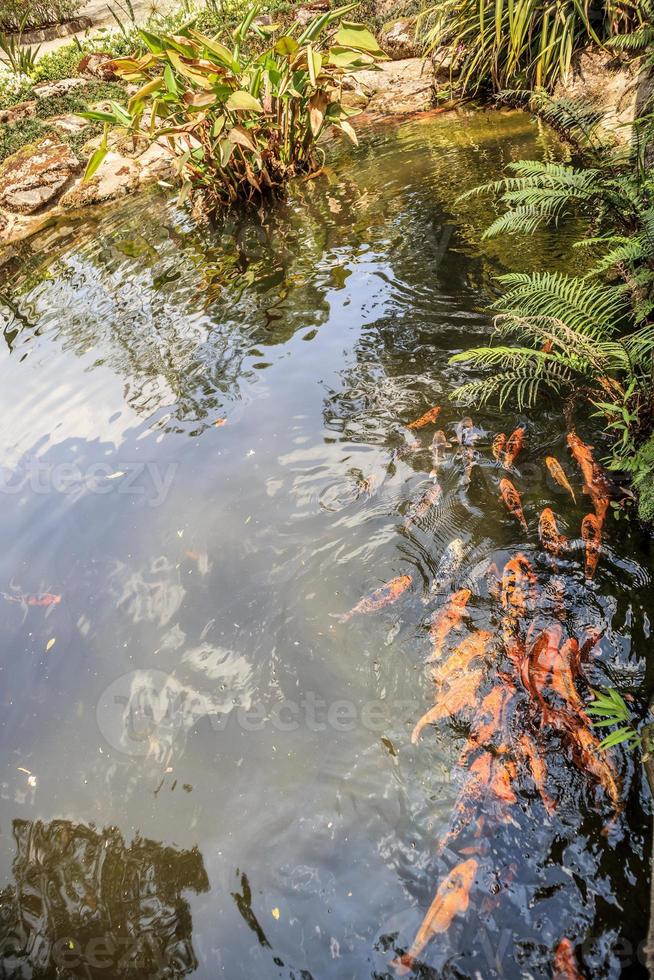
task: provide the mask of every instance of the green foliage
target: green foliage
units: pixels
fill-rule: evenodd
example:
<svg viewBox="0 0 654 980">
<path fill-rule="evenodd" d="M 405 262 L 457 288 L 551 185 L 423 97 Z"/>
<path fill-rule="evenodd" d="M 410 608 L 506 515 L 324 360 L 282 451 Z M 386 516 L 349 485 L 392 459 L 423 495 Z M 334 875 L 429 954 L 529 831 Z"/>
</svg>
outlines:
<svg viewBox="0 0 654 980">
<path fill-rule="evenodd" d="M 76 15 L 81 5 L 80 0 L 0 0 L 0 29 L 6 31 L 14 31 L 35 29 L 43 26 L 62 22 Z"/>
<path fill-rule="evenodd" d="M 138 32 L 148 48 L 148 53 L 114 60 L 114 69 L 127 81 L 141 86 L 125 108 L 114 102 L 109 112 L 86 112 L 84 118 L 147 135 L 154 141 L 165 142 L 176 159 L 184 196 L 201 191 L 206 209 L 212 213 L 222 205 L 257 199 L 273 193 L 294 175 L 316 171 L 321 164 L 322 152 L 316 144 L 327 127 L 339 129 L 355 143 L 357 139 L 348 118 L 358 112 L 341 104 L 342 80 L 345 73 L 375 66 L 378 60 L 385 57 L 373 35 L 363 25 L 342 19 L 357 5 L 352 4 L 316 17 L 296 38 L 297 28 L 259 27 L 253 22 L 258 10 L 253 7 L 233 32 L 229 45 L 199 32 L 193 25 L 182 26 L 175 35 L 144 30 Z M 338 25 L 329 47 L 324 38 Z M 249 43 L 254 36 L 259 43 Z"/>
<path fill-rule="evenodd" d="M 442 0 L 427 10 L 431 23 L 426 40 L 432 48 L 443 46 L 460 54 L 459 86 L 465 91 L 475 91 L 482 87 L 492 87 L 496 92 L 509 85 L 552 88 L 558 78 L 569 73 L 574 53 L 590 43 L 599 43 L 639 28 L 646 20 L 651 0 L 629 0 L 628 4 L 613 0 L 560 0 L 555 5 L 533 0 Z"/>
<path fill-rule="evenodd" d="M 599 720 L 593 721 L 593 726 L 597 728 L 618 726 L 600 742 L 600 748 L 604 750 L 613 746 L 624 744 L 626 748 L 632 750 L 641 745 L 641 737 L 633 726 L 632 721 L 632 714 L 628 706 L 620 694 L 615 689 L 609 688 L 603 693 L 593 690 L 594 700 L 586 709 L 586 713 Z"/>
<path fill-rule="evenodd" d="M 78 66 L 83 56 L 78 45 L 73 42 L 62 46 L 53 51 L 46 53 L 39 58 L 31 75 L 32 79 L 35 84 L 42 81 L 56 81 L 66 78 L 78 76 Z"/>
<path fill-rule="evenodd" d="M 453 396 L 465 401 L 516 400 L 521 405 L 533 405 L 544 389 L 556 394 L 582 394 L 591 402 L 614 436 L 611 467 L 631 472 L 641 496 L 641 516 L 650 520 L 654 513 L 654 448 L 646 439 L 654 424 L 654 393 L 652 386 L 654 341 L 654 177 L 645 163 L 654 143 L 654 125 L 647 114 L 636 126 L 631 146 L 626 150 L 615 147 L 602 127 L 602 113 L 569 100 L 559 101 L 538 93 L 528 101 L 563 134 L 569 134 L 579 161 L 568 163 L 525 161 L 509 164 L 507 177 L 468 193 L 497 193 L 506 210 L 491 224 L 485 235 L 530 234 L 544 223 L 556 223 L 572 215 L 587 218 L 597 234 L 577 244 L 598 253 L 595 263 L 584 278 L 546 272 L 500 277 L 506 290 L 493 306 L 496 335 L 502 342 L 458 354 L 454 359 L 494 370 L 494 374 L 458 388 Z"/>
<path fill-rule="evenodd" d="M 15 34 L 8 34 L 0 32 L 0 65 L 20 76 L 22 74 L 29 75 L 34 69 L 39 49 L 23 44 L 22 32 Z"/>
</svg>

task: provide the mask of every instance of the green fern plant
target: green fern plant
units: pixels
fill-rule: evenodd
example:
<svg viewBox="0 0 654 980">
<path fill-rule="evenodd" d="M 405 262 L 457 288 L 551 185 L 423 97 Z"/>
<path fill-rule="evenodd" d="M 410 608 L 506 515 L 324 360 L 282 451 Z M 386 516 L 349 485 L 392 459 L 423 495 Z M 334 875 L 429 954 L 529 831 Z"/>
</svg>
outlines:
<svg viewBox="0 0 654 980">
<path fill-rule="evenodd" d="M 592 721 L 595 728 L 610 727 L 615 727 L 600 743 L 600 748 L 604 750 L 622 743 L 630 750 L 640 747 L 642 740 L 641 736 L 633 725 L 631 711 L 623 698 L 615 689 L 607 688 L 604 693 L 593 690 L 594 700 L 586 709 L 588 715 L 599 720 Z"/>
</svg>

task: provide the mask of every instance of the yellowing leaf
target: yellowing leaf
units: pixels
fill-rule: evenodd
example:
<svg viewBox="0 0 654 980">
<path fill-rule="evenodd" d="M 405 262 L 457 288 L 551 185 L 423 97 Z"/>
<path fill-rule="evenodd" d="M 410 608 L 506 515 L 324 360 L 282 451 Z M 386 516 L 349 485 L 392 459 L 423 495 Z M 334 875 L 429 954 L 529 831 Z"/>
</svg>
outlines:
<svg viewBox="0 0 654 980">
<path fill-rule="evenodd" d="M 49 639 L 46 645 L 46 652 L 50 651 L 55 644 L 56 642 L 56 638 L 53 638 Z"/>
<path fill-rule="evenodd" d="M 355 50 L 362 51 L 372 54 L 377 58 L 386 59 L 387 57 L 384 52 L 380 49 L 378 42 L 372 33 L 363 24 L 343 21 L 336 35 L 335 43 L 340 46 L 354 48 Z"/>
<path fill-rule="evenodd" d="M 237 90 L 229 97 L 226 103 L 226 108 L 236 111 L 257 111 L 262 112 L 263 110 L 261 103 L 246 91 L 242 90 Z"/>
<path fill-rule="evenodd" d="M 272 910 L 273 919 L 274 918 L 279 921 L 280 915 L 280 911 L 278 907 L 274 907 Z"/>
<path fill-rule="evenodd" d="M 227 135 L 228 140 L 233 143 L 244 147 L 252 151 L 256 151 L 257 147 L 252 137 L 244 127 L 240 126 L 234 126 Z"/>
</svg>

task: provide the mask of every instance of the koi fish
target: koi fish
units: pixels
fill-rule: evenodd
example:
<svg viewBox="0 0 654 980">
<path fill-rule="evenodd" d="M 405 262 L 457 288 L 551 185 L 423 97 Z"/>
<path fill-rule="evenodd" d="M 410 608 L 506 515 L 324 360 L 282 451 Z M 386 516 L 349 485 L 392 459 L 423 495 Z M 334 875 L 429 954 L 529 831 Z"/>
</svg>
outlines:
<svg viewBox="0 0 654 980">
<path fill-rule="evenodd" d="M 434 505 L 442 498 L 442 488 L 435 479 L 432 484 L 418 501 L 413 505 L 405 522 L 405 526 L 409 526 L 414 521 L 423 517 L 429 510 Z"/>
<path fill-rule="evenodd" d="M 447 932 L 456 916 L 464 914 L 468 909 L 471 889 L 476 877 L 478 862 L 475 858 L 470 858 L 454 867 L 439 885 L 435 897 L 409 950 L 392 963 L 398 973 L 404 974 L 413 969 L 416 959 L 435 935 Z"/>
<path fill-rule="evenodd" d="M 457 715 L 473 706 L 480 686 L 486 674 L 482 668 L 473 668 L 466 671 L 458 672 L 439 694 L 438 701 L 419 720 L 414 727 L 411 737 L 411 743 L 417 744 L 425 727 L 445 718 Z"/>
<path fill-rule="evenodd" d="M 523 732 L 518 741 L 523 758 L 528 764 L 533 781 L 548 814 L 552 815 L 555 811 L 555 802 L 548 792 L 546 786 L 548 772 L 545 762 L 535 743 L 529 735 Z"/>
<path fill-rule="evenodd" d="M 510 469 L 513 465 L 523 445 L 526 428 L 523 424 L 516 428 L 508 439 L 506 445 L 506 451 L 504 455 L 504 467 Z"/>
<path fill-rule="evenodd" d="M 556 558 L 567 545 L 567 539 L 559 533 L 555 516 L 551 508 L 545 508 L 542 512 L 539 519 L 539 536 L 544 549 Z"/>
<path fill-rule="evenodd" d="M 505 452 L 506 446 L 507 438 L 504 432 L 500 432 L 495 437 L 492 444 L 492 454 L 495 460 L 499 462 Z"/>
<path fill-rule="evenodd" d="M 470 590 L 465 588 L 458 591 L 451 596 L 445 606 L 433 615 L 431 619 L 430 632 L 433 644 L 431 655 L 428 661 L 434 661 L 440 658 L 445 640 L 450 631 L 458 625 L 465 613 L 467 604 L 472 594 Z"/>
<path fill-rule="evenodd" d="M 469 744 L 474 744 L 488 749 L 492 747 L 496 753 L 506 753 L 509 747 L 508 742 L 510 737 L 509 724 L 509 715 L 516 689 L 510 681 L 505 679 L 500 683 L 496 684 L 483 699 L 473 721 L 469 738 Z M 494 744 L 499 740 L 499 744 Z"/>
<path fill-rule="evenodd" d="M 521 678 L 524 686 L 535 702 L 541 703 L 544 721 L 550 721 L 550 707 L 544 696 L 544 691 L 548 679 L 559 663 L 559 648 L 562 637 L 562 628 L 558 623 L 541 631 L 530 646 L 521 668 Z"/>
<path fill-rule="evenodd" d="M 344 614 L 336 614 L 335 617 L 341 622 L 346 622 L 355 615 L 372 613 L 396 601 L 409 587 L 412 583 L 412 575 L 403 575 L 396 577 L 376 590 L 370 595 L 361 599 L 350 611 Z"/>
<path fill-rule="evenodd" d="M 367 496 L 371 496 L 377 485 L 377 478 L 375 474 L 370 474 L 368 477 L 362 476 L 357 480 L 354 492 L 355 499 L 364 495 Z"/>
<path fill-rule="evenodd" d="M 580 468 L 585 481 L 585 488 L 591 497 L 600 525 L 602 524 L 608 508 L 611 495 L 611 485 L 598 464 L 594 461 L 590 446 L 586 445 L 574 432 L 567 435 L 567 441 L 572 453 Z"/>
<path fill-rule="evenodd" d="M 589 773 L 603 789 L 617 810 L 621 809 L 620 790 L 611 765 L 606 754 L 599 749 L 599 740 L 592 730 L 590 721 L 587 715 L 582 712 L 578 714 L 567 714 L 561 717 L 562 724 L 571 737 L 571 748 L 578 761 L 579 768 Z"/>
<path fill-rule="evenodd" d="M 446 662 L 434 675 L 435 682 L 441 687 L 452 679 L 457 672 L 468 670 L 475 660 L 484 655 L 492 638 L 492 633 L 480 630 L 465 639 L 453 652 Z"/>
<path fill-rule="evenodd" d="M 583 980 L 583 976 L 578 967 L 573 945 L 568 938 L 563 938 L 558 945 L 554 956 L 552 976 L 554 980 Z"/>
<path fill-rule="evenodd" d="M 554 481 L 569 492 L 574 502 L 576 503 L 576 496 L 560 463 L 553 456 L 546 456 L 545 462 L 549 472 Z"/>
<path fill-rule="evenodd" d="M 430 590 L 432 593 L 441 591 L 446 587 L 450 585 L 461 565 L 464 557 L 464 546 L 463 542 L 460 538 L 456 538 L 448 545 L 443 554 L 436 571 Z"/>
<path fill-rule="evenodd" d="M 502 500 L 510 514 L 516 518 L 526 532 L 528 529 L 522 506 L 520 495 L 511 481 L 505 478 L 500 481 L 500 495 Z"/>
<path fill-rule="evenodd" d="M 451 444 L 447 439 L 443 430 L 438 430 L 435 434 L 432 441 L 432 457 L 433 467 L 430 473 L 430 477 L 436 477 L 438 469 L 443 461 L 443 450 L 451 448 Z"/>
<path fill-rule="evenodd" d="M 502 576 L 500 600 L 505 613 L 502 625 L 505 639 L 508 643 L 514 637 L 519 621 L 526 616 L 529 606 L 535 604 L 537 580 L 530 563 L 524 554 L 518 553 L 505 564 Z"/>
<path fill-rule="evenodd" d="M 13 595 L 2 592 L 0 594 L 6 601 L 18 603 L 25 606 L 38 607 L 48 607 L 61 604 L 61 596 L 48 593 L 32 595 L 23 595 L 21 594 Z"/>
<path fill-rule="evenodd" d="M 585 565 L 585 575 L 587 579 L 592 579 L 596 570 L 601 550 L 601 543 L 602 539 L 601 528 L 601 520 L 595 514 L 588 514 L 583 519 L 581 529 L 581 534 L 582 538 L 585 543 L 586 554 Z"/>
<path fill-rule="evenodd" d="M 465 417 L 455 425 L 455 436 L 459 446 L 463 447 L 465 445 L 469 444 L 469 437 L 474 425 L 473 420 L 469 417 Z"/>
<path fill-rule="evenodd" d="M 408 424 L 408 428 L 414 430 L 422 428 L 436 421 L 441 411 L 441 406 L 436 406 L 430 409 L 417 419 Z"/>
</svg>

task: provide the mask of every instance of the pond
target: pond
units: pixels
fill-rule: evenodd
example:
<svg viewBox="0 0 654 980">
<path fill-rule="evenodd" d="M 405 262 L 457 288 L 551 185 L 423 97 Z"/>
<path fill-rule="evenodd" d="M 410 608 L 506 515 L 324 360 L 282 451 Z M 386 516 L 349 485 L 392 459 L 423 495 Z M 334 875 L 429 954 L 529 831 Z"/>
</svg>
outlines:
<svg viewBox="0 0 654 980">
<path fill-rule="evenodd" d="M 585 686 L 612 686 L 641 698 L 652 601 L 649 538 L 625 520 L 609 519 L 595 579 L 585 580 L 579 526 L 590 505 L 567 447 L 564 405 L 547 403 L 530 413 L 457 407 L 448 395 L 471 374 L 448 357 L 484 340 L 493 325 L 486 309 L 500 271 L 573 266 L 578 260 L 566 231 L 499 243 L 480 240 L 494 211 L 483 198 L 455 204 L 458 193 L 499 175 L 508 160 L 559 153 L 549 134 L 525 114 L 460 112 L 367 129 L 357 150 L 338 146 L 321 178 L 302 183 L 263 221 L 232 218 L 218 229 L 200 225 L 161 188 L 106 212 L 61 224 L 18 249 L 3 269 L 0 306 L 5 342 L 0 353 L 2 504 L 0 515 L 0 977 L 384 978 L 396 976 L 440 884 L 472 868 L 467 900 L 415 955 L 414 976 L 550 978 L 564 939 L 587 977 L 644 976 L 637 950 L 647 931 L 649 820 L 639 763 L 620 748 L 609 753 L 622 800 L 619 808 L 593 777 L 590 757 L 574 758 L 566 741 L 535 725 L 532 739 L 545 741 L 549 802 L 515 754 L 532 716 L 513 714 L 504 795 L 469 792 L 469 724 L 460 716 L 442 717 L 412 744 L 412 729 L 434 702 L 431 630 L 451 591 L 469 589 L 466 615 L 444 642 L 447 656 L 476 629 L 498 636 L 504 627 L 497 572 L 522 553 L 536 575 L 534 617 L 586 642 Z M 490 452 L 494 435 L 526 424 L 525 445 L 508 474 L 522 494 L 527 531 L 498 500 L 503 471 Z M 571 545 L 554 569 L 538 543 L 538 516 L 550 505 Z M 411 582 L 394 601 L 345 618 L 362 598 L 403 575 Z M 437 463 L 442 496 L 416 508 L 430 487 L 434 430 L 450 443 Z M 578 500 L 548 477 L 547 454 L 563 463 Z M 577 419 L 579 432 L 600 458 L 607 443 L 587 419 Z M 498 651 L 485 661 L 485 685 L 509 675 Z M 437 424 L 406 428 L 433 406 L 442 407 Z M 477 438 L 469 451 L 455 440 L 468 430 Z M 493 742 L 489 766 L 506 751 Z"/>
</svg>

